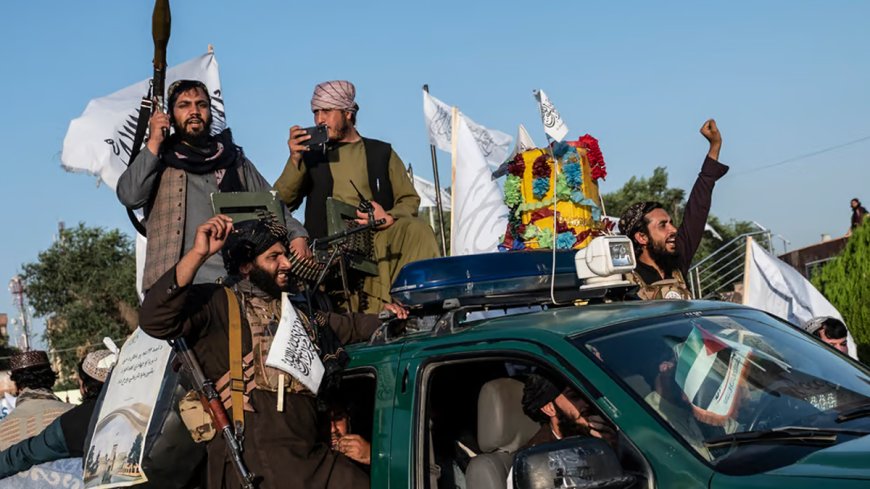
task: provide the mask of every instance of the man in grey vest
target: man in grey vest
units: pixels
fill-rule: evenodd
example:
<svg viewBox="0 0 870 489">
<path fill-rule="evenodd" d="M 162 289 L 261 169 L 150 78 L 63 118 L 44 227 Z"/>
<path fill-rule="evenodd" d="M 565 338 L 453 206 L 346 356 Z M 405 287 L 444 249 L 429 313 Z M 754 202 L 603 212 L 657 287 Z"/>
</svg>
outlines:
<svg viewBox="0 0 870 489">
<path fill-rule="evenodd" d="M 326 200 L 330 197 L 354 206 L 361 204 L 357 190 L 374 206 L 374 218 L 386 220 L 375 232 L 373 247 L 379 275 L 365 278 L 360 301 L 365 304 L 364 311 L 376 313 L 382 309 L 382 305 L 390 302 L 389 290 L 401 267 L 413 261 L 437 257 L 439 253 L 434 233 L 427 223 L 417 217 L 420 200 L 400 158 L 389 143 L 360 136 L 356 126 L 359 107 L 355 100 L 355 87 L 351 82 L 338 80 L 325 82 L 316 86 L 310 103 L 316 125 L 327 125 L 329 143 L 318 149 L 304 143 L 312 137 L 298 125 L 291 127 L 288 143 L 291 155 L 274 188 L 291 210 L 296 209 L 305 198 L 305 227 L 313 238 L 326 236 Z M 367 214 L 358 211 L 359 224 L 367 223 Z"/>
<path fill-rule="evenodd" d="M 117 197 L 129 209 L 145 209 L 148 239 L 142 290 L 148 290 L 158 278 L 175 265 L 184 253 L 192 248 L 197 226 L 213 216 L 209 195 L 214 192 L 263 191 L 272 188 L 233 140 L 229 129 L 211 135 L 212 120 L 211 101 L 208 88 L 197 80 L 180 80 L 169 86 L 168 99 L 169 114 L 156 110 L 149 121 L 149 138 L 147 144 L 118 180 Z M 307 233 L 300 223 L 287 214 L 292 251 L 301 256 L 308 256 Z M 200 284 L 213 282 L 225 274 L 220 258 L 213 257 L 199 270 L 195 281 Z M 175 131 L 166 138 L 170 125 Z"/>
<path fill-rule="evenodd" d="M 14 444 L 38 434 L 56 418 L 74 406 L 61 401 L 52 391 L 57 375 L 52 368 L 45 351 L 31 350 L 17 353 L 10 358 L 11 378 L 17 387 L 18 395 L 15 409 L 0 422 L 0 450 L 4 450 Z"/>
</svg>

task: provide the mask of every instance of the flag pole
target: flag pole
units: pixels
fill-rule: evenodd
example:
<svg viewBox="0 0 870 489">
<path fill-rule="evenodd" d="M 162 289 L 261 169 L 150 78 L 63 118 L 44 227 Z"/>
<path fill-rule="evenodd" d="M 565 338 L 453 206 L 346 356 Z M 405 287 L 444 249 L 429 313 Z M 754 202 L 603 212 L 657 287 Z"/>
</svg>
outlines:
<svg viewBox="0 0 870 489">
<path fill-rule="evenodd" d="M 457 107 L 453 106 L 451 116 L 451 153 L 452 157 L 451 166 L 451 185 L 454 187 L 451 192 L 451 243 L 450 252 L 454 251 L 452 248 L 454 233 L 456 231 L 455 224 L 456 209 L 455 196 L 456 194 L 455 183 L 457 151 L 458 116 L 459 112 Z"/>
<path fill-rule="evenodd" d="M 435 188 L 435 200 L 438 216 L 440 241 L 442 256 L 447 256 L 447 247 L 444 228 L 444 221 L 440 182 L 438 168 L 436 149 L 434 145 L 430 144 L 430 153 L 432 162 Z M 427 93 L 429 93 L 428 84 L 423 84 L 423 90 Z"/>
<path fill-rule="evenodd" d="M 752 258 L 752 245 L 753 240 L 752 236 L 747 236 L 746 243 L 743 284 L 743 291 L 741 303 L 745 305 L 747 304 L 749 293 L 750 269 L 750 265 Z"/>
</svg>

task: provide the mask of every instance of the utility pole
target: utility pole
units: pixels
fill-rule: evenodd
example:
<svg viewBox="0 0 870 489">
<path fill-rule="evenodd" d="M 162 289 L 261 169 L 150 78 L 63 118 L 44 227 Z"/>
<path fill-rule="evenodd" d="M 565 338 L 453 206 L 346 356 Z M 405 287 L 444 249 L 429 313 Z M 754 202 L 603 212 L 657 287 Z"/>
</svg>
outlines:
<svg viewBox="0 0 870 489">
<path fill-rule="evenodd" d="M 19 321 L 22 327 L 23 335 L 23 351 L 30 351 L 30 344 L 29 340 L 30 332 L 30 328 L 26 300 L 26 286 L 22 276 L 16 275 L 10 280 L 9 289 L 12 294 L 15 304 L 19 311 Z"/>
</svg>

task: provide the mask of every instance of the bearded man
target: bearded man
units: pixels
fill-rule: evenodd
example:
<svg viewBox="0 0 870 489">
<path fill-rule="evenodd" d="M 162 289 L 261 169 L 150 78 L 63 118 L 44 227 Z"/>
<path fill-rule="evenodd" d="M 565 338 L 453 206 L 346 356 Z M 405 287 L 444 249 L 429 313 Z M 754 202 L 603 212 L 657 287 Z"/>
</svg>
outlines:
<svg viewBox="0 0 870 489">
<path fill-rule="evenodd" d="M 265 191 L 272 188 L 234 142 L 229 128 L 211 136 L 212 118 L 210 93 L 204 84 L 195 80 L 179 80 L 170 85 L 168 92 L 169 114 L 156 110 L 149 121 L 149 137 L 147 144 L 121 176 L 117 188 L 118 199 L 129 209 L 144 208 L 148 238 L 143 278 L 143 290 L 147 290 L 192 247 L 197 226 L 213 215 L 210 195 L 216 192 Z M 306 231 L 298 221 L 289 216 L 287 222 L 293 251 L 299 256 L 309 256 Z M 212 283 L 225 274 L 220 257 L 213 257 L 198 270 L 196 283 Z M 166 137 L 171 125 L 175 132 Z"/>
<path fill-rule="evenodd" d="M 361 303 L 366 305 L 360 309 L 369 312 L 377 312 L 383 304 L 391 302 L 390 288 L 402 267 L 410 262 L 439 256 L 438 246 L 432 228 L 417 216 L 420 199 L 401 160 L 389 143 L 361 136 L 357 129 L 358 105 L 355 100 L 355 86 L 348 81 L 336 80 L 316 85 L 311 101 L 315 125 L 327 125 L 328 143 L 316 150 L 305 143 L 312 137 L 298 125 L 291 127 L 288 142 L 290 157 L 275 186 L 282 200 L 293 211 L 305 200 L 305 226 L 313 239 L 327 235 L 326 203 L 328 196 L 353 206 L 360 206 L 360 194 L 372 203 L 374 219 L 386 221 L 374 232 L 373 247 L 379 275 L 366 277 L 362 287 L 361 296 L 352 301 L 351 310 Z M 358 210 L 358 224 L 368 223 L 368 216 Z"/>
<path fill-rule="evenodd" d="M 620 231 L 631 239 L 637 259 L 637 266 L 629 277 L 640 286 L 638 296 L 643 299 L 692 299 L 686 280 L 689 267 L 701 241 L 711 206 L 712 192 L 717 180 L 726 174 L 729 168 L 718 161 L 722 143 L 722 138 L 714 120 L 710 119 L 703 124 L 699 132 L 709 141 L 709 149 L 700 173 L 694 184 L 688 199 L 681 225 L 677 228 L 660 202 L 640 202 L 632 204 L 622 215 L 619 222 Z"/>
<path fill-rule="evenodd" d="M 590 436 L 600 438 L 615 446 L 616 440 L 615 430 L 599 415 L 594 413 L 592 406 L 571 387 L 559 387 L 557 383 L 542 375 L 530 374 L 525 377 L 522 401 L 524 414 L 541 424 L 540 430 L 517 451 L 573 436 Z"/>
<path fill-rule="evenodd" d="M 285 374 L 264 364 L 282 317 L 282 293 L 292 288 L 294 281 L 287 255 L 289 247 L 286 229 L 275 220 L 265 219 L 243 222 L 236 226 L 228 216 L 218 214 L 197 228 L 193 245 L 177 264 L 163 275 L 146 295 L 140 313 L 140 325 L 146 333 L 159 339 L 184 338 L 198 358 L 206 377 L 216 381 L 218 390 L 229 389 L 230 344 L 240 343 L 244 377 L 233 390 L 244 392 L 244 402 L 236 405 L 229 399 L 228 411 L 243 410 L 243 456 L 251 472 L 260 478 L 259 489 L 284 488 L 368 487 L 368 476 L 346 457 L 330 450 L 326 440 L 319 440 L 317 395 L 292 376 L 284 383 Z M 369 315 L 306 314 L 294 308 L 298 317 L 326 370 L 321 386 L 334 384 L 335 377 L 331 377 L 348 359 L 340 344 L 368 339 L 379 324 L 377 317 Z M 223 438 L 216 437 L 208 443 L 208 489 L 241 487 L 229 461 Z M 199 268 L 218 252 L 222 253 L 228 276 L 223 284 L 192 284 Z M 241 331 L 230 329 L 231 302 L 241 310 Z M 391 305 L 390 311 L 404 318 L 408 311 Z"/>
</svg>

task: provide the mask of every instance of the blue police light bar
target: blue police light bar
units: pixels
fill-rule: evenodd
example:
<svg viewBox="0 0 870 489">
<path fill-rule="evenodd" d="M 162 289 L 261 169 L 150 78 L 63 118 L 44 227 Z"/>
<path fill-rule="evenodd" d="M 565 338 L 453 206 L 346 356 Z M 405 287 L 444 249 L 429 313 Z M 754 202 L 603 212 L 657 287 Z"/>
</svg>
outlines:
<svg viewBox="0 0 870 489">
<path fill-rule="evenodd" d="M 507 304 L 533 304 L 549 298 L 553 256 L 552 250 L 525 251 L 493 253 L 437 258 L 410 263 L 401 270 L 390 292 L 393 299 L 409 307 L 441 308 L 446 300 L 456 299 L 460 305 L 497 306 Z M 575 250 L 561 250 L 556 252 L 555 277 L 555 289 L 563 300 L 569 300 L 577 295 L 583 281 L 578 277 L 575 262 Z"/>
</svg>

